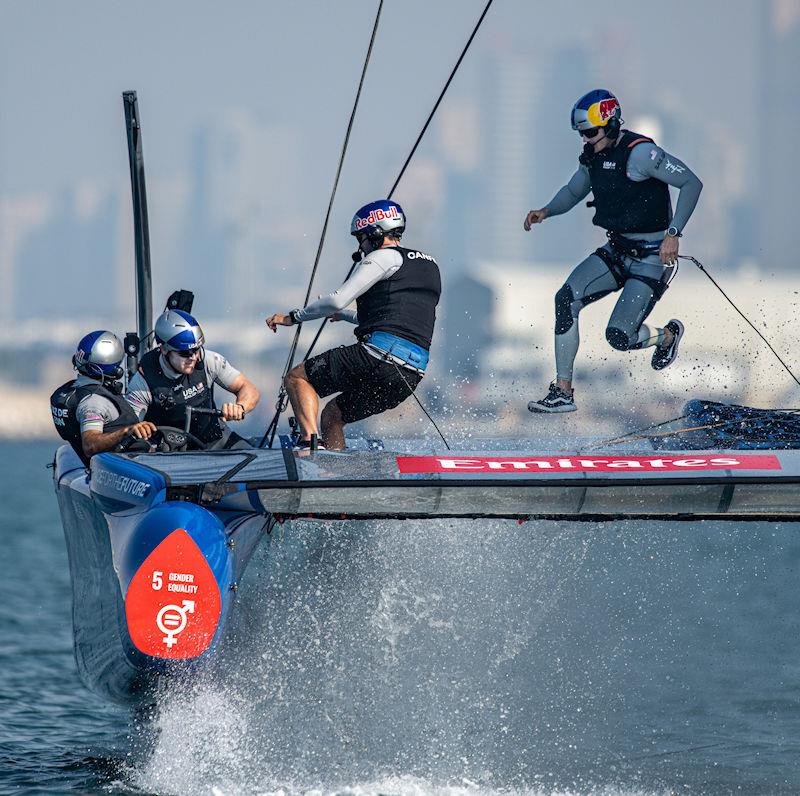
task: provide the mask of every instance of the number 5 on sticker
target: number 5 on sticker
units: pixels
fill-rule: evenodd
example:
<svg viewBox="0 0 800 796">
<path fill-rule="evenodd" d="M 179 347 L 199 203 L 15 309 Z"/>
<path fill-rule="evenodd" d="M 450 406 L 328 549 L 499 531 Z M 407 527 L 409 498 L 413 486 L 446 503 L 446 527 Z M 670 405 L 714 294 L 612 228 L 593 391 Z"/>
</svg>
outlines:
<svg viewBox="0 0 800 796">
<path fill-rule="evenodd" d="M 162 587 L 162 579 L 163 571 L 154 571 L 152 575 L 152 590 L 160 590 Z"/>
</svg>

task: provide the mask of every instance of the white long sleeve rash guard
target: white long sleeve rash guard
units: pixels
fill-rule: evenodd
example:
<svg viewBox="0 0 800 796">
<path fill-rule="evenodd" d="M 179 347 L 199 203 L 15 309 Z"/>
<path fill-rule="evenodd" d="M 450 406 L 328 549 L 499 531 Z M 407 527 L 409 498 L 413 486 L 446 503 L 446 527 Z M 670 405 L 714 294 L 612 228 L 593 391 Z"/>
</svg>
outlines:
<svg viewBox="0 0 800 796">
<path fill-rule="evenodd" d="M 354 301 L 381 280 L 390 278 L 402 265 L 403 257 L 395 248 L 384 248 L 372 252 L 359 262 L 350 277 L 335 291 L 318 299 L 296 313 L 297 321 L 302 322 L 330 316 L 336 313 L 344 320 L 354 324 L 358 323 L 357 313 L 355 309 L 345 309 Z"/>
</svg>

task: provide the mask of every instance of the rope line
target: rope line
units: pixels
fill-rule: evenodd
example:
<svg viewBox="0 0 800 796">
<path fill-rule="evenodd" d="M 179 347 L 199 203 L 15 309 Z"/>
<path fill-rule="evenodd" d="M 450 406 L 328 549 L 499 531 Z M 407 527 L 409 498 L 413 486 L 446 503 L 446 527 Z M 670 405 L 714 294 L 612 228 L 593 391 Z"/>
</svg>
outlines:
<svg viewBox="0 0 800 796">
<path fill-rule="evenodd" d="M 382 11 L 384 0 L 379 0 L 378 7 L 354 102 L 351 111 L 328 204 L 303 306 L 307 306 L 323 250 L 332 209 L 340 178 L 367 70 L 371 57 Z M 275 407 L 276 412 L 258 446 L 262 448 L 269 437 L 269 448 L 273 445 L 280 417 L 288 404 L 288 397 L 284 384 L 286 376 L 292 367 L 303 324 L 298 322 L 281 379 L 279 394 Z"/>
</svg>

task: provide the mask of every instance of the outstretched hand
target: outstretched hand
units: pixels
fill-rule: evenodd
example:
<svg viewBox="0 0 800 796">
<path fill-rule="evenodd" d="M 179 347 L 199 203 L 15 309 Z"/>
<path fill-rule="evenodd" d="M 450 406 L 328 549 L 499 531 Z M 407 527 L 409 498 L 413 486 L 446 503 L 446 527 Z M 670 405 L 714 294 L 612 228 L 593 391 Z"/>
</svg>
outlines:
<svg viewBox="0 0 800 796">
<path fill-rule="evenodd" d="M 535 210 L 530 210 L 526 216 L 524 223 L 524 227 L 525 231 L 530 231 L 532 225 L 540 223 L 548 217 L 549 213 L 547 207 Z"/>
<path fill-rule="evenodd" d="M 277 332 L 277 326 L 289 326 L 293 325 L 292 321 L 289 314 L 275 313 L 266 319 L 265 321 L 267 325 L 273 332 Z"/>
</svg>

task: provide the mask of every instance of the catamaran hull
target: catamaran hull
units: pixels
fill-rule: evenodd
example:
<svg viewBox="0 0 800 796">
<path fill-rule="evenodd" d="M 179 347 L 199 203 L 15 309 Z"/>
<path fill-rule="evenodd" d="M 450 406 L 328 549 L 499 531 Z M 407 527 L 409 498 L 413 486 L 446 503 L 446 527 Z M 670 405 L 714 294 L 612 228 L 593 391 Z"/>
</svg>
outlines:
<svg viewBox="0 0 800 796">
<path fill-rule="evenodd" d="M 93 467 L 91 480 L 75 454 L 65 445 L 56 455 L 55 483 L 67 547 L 73 594 L 74 651 L 79 673 L 86 686 L 114 702 L 131 705 L 150 702 L 171 680 L 188 674 L 222 646 L 238 583 L 269 518 L 252 512 L 211 511 L 191 503 L 166 500 L 166 483 L 159 474 L 113 456 Z"/>
<path fill-rule="evenodd" d="M 254 549 L 270 522 L 305 518 L 324 520 L 451 517 L 602 521 L 619 519 L 800 521 L 800 450 L 662 451 L 641 440 L 624 448 L 589 443 L 573 451 L 532 449 L 529 442 L 485 441 L 482 451 L 435 451 L 406 440 L 406 453 L 375 446 L 343 452 L 293 452 L 287 449 L 254 449 L 208 452 L 103 454 L 93 457 L 90 476 L 69 447 L 62 447 L 56 456 L 55 480 L 69 554 L 74 598 L 75 653 L 81 677 L 91 688 L 120 703 L 146 702 L 161 687 L 206 661 L 224 644 L 237 586 Z"/>
</svg>

